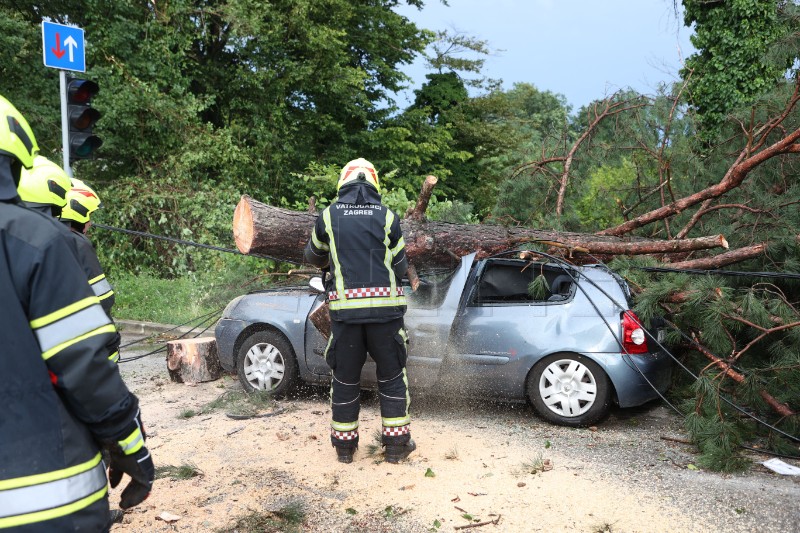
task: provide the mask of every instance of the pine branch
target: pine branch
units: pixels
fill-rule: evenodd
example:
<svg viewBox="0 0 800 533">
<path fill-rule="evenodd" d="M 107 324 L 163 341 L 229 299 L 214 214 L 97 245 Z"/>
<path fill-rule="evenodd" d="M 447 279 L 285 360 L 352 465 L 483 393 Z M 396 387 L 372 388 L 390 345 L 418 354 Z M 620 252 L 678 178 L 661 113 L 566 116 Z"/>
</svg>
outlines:
<svg viewBox="0 0 800 533">
<path fill-rule="evenodd" d="M 722 360 L 702 345 L 695 338 L 693 347 L 705 356 L 726 375 L 738 383 L 743 383 L 746 379 L 741 373 L 737 372 L 731 368 L 730 364 Z M 785 404 L 781 403 L 765 390 L 761 389 L 758 393 L 770 407 L 778 414 L 785 417 L 797 414 Z"/>
<path fill-rule="evenodd" d="M 765 146 L 769 134 L 779 127 L 790 114 L 800 99 L 800 74 L 796 79 L 795 90 L 781 114 L 775 117 L 755 132 L 756 141 L 749 141 L 720 181 L 716 184 L 635 218 L 615 227 L 606 229 L 597 234 L 601 235 L 620 236 L 652 223 L 674 216 L 693 206 L 721 196 L 739 187 L 753 170 L 765 162 L 780 155 L 800 152 L 800 128 L 787 132 L 781 139 L 769 146 Z"/>
</svg>

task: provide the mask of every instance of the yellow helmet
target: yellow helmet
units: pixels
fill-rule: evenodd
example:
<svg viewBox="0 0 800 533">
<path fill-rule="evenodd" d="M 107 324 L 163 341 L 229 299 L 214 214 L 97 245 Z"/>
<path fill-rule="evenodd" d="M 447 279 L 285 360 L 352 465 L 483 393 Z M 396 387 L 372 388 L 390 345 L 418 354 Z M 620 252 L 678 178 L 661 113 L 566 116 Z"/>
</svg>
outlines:
<svg viewBox="0 0 800 533">
<path fill-rule="evenodd" d="M 101 207 L 101 201 L 95 191 L 89 186 L 80 180 L 72 178 L 72 187 L 67 194 L 67 204 L 62 211 L 61 219 L 85 224 L 89 222 L 91 213 Z"/>
<path fill-rule="evenodd" d="M 71 187 L 70 178 L 61 167 L 41 155 L 36 155 L 33 161 L 33 167 L 29 169 L 23 169 L 18 187 L 19 198 L 25 202 L 46 205 L 53 205 L 63 209 L 67 202 L 66 196 Z"/>
<path fill-rule="evenodd" d="M 344 185 L 358 181 L 364 181 L 372 185 L 376 189 L 380 191 L 378 174 L 373 165 L 365 159 L 361 158 L 350 161 L 341 170 L 339 180 L 337 184 L 337 191 Z"/>
<path fill-rule="evenodd" d="M 39 149 L 34 135 L 27 121 L 9 101 L 0 95 L 0 153 L 7 155 L 20 161 L 25 168 L 31 168 L 34 163 L 34 157 Z"/>
</svg>

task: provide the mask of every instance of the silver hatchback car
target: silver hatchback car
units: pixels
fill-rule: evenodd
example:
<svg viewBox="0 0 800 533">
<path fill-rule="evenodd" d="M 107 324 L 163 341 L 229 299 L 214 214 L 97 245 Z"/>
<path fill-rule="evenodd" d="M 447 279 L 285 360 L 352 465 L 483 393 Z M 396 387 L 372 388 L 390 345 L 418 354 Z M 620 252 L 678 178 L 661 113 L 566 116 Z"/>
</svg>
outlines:
<svg viewBox="0 0 800 533">
<path fill-rule="evenodd" d="M 474 253 L 464 257 L 453 271 L 425 280 L 416 291 L 406 288 L 408 307 L 405 322 L 409 335 L 408 376 L 411 389 L 530 402 L 540 416 L 553 423 L 569 426 L 588 426 L 604 418 L 613 402 L 624 408 L 637 406 L 659 397 L 671 382 L 671 357 L 659 348 L 662 331 L 655 326 L 646 330 L 629 307 L 630 293 L 625 281 L 602 265 L 566 266 L 556 263 L 535 263 L 515 257 L 497 256 L 477 260 Z M 246 391 L 271 390 L 277 397 L 285 394 L 300 381 L 315 384 L 329 384 L 332 375 L 323 357 L 327 341 L 308 318 L 325 301 L 324 293 L 305 286 L 253 292 L 230 301 L 215 331 L 221 367 L 237 373 Z M 360 379 L 363 388 L 376 388 L 375 363 L 369 358 Z M 530 290 L 537 280 L 545 290 Z"/>
</svg>

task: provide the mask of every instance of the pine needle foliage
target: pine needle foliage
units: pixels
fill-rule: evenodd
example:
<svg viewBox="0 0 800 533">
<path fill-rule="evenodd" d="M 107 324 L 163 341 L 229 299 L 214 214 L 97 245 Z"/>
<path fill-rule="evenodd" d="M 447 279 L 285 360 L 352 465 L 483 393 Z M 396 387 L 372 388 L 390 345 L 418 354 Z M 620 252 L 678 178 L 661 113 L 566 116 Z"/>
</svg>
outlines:
<svg viewBox="0 0 800 533">
<path fill-rule="evenodd" d="M 800 408 L 800 327 L 790 325 L 800 323 L 800 292 L 793 280 L 736 277 L 644 272 L 640 267 L 649 265 L 651 261 L 633 258 L 619 258 L 610 265 L 628 280 L 635 292 L 634 311 L 647 323 L 652 317 L 664 317 L 677 328 L 668 332 L 665 342 L 671 353 L 695 375 L 696 379 L 676 366 L 674 383 L 670 392 L 685 417 L 684 426 L 702 454 L 697 464 L 712 470 L 740 471 L 750 463 L 744 456 L 742 446 L 758 442 L 760 448 L 793 456 L 800 455 L 798 444 L 753 420 L 748 413 L 791 435 L 797 435 L 800 416 L 780 416 L 764 398 L 769 397 L 793 410 Z M 723 366 L 744 377 L 741 383 L 724 371 Z"/>
</svg>

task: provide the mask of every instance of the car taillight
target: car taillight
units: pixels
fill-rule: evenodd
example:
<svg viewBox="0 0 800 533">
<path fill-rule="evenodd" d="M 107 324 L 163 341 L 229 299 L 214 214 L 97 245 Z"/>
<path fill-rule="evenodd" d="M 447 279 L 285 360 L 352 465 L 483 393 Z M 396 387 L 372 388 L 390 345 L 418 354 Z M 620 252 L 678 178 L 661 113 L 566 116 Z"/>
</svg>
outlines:
<svg viewBox="0 0 800 533">
<path fill-rule="evenodd" d="M 622 320 L 623 346 L 627 353 L 634 354 L 647 353 L 648 351 L 645 332 L 636 314 L 632 311 L 628 310 L 623 312 L 621 316 Z"/>
</svg>

